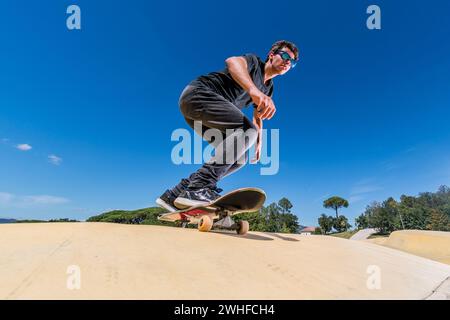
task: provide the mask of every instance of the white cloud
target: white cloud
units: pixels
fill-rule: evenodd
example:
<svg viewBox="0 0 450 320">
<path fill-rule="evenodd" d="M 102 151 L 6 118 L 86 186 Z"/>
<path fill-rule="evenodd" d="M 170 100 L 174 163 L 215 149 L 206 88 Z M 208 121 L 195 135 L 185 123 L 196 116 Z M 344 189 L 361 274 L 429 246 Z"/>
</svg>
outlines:
<svg viewBox="0 0 450 320">
<path fill-rule="evenodd" d="M 352 196 L 357 195 L 375 192 L 376 191 L 382 190 L 382 188 L 378 186 L 372 185 L 355 185 L 351 190 L 351 194 Z"/>
<path fill-rule="evenodd" d="M 349 201 L 350 204 L 353 204 L 362 200 L 366 198 L 365 197 L 357 195 L 353 196 L 350 196 L 348 201 Z"/>
<path fill-rule="evenodd" d="M 48 156 L 49 162 L 55 165 L 60 165 L 62 161 L 62 158 L 61 158 L 53 154 Z"/>
<path fill-rule="evenodd" d="M 389 171 L 390 171 L 401 168 L 403 166 L 397 162 L 396 162 L 393 160 L 387 160 L 382 162 L 381 161 L 381 166 L 384 170 Z"/>
<path fill-rule="evenodd" d="M 0 192 L 0 205 L 2 205 L 10 203 L 14 196 L 15 195 L 9 194 L 11 193 Z"/>
<path fill-rule="evenodd" d="M 32 146 L 28 144 L 20 144 L 16 146 L 16 148 L 22 151 L 28 151 L 32 149 Z"/>
<path fill-rule="evenodd" d="M 323 195 L 319 197 L 314 199 L 313 201 L 316 202 L 323 201 L 328 198 L 331 197 L 331 194 L 327 194 Z"/>
<path fill-rule="evenodd" d="M 37 195 L 35 196 L 23 196 L 22 200 L 24 204 L 37 205 L 45 204 L 46 205 L 52 205 L 65 203 L 69 202 L 67 201 L 69 200 L 61 197 L 52 196 L 48 195 Z"/>
<path fill-rule="evenodd" d="M 377 185 L 375 179 L 371 178 L 368 178 L 355 183 L 351 189 L 349 199 L 348 198 L 349 203 L 353 203 L 359 202 L 367 198 L 366 195 L 377 191 L 383 190 L 383 188 Z"/>
<path fill-rule="evenodd" d="M 37 206 L 46 205 L 55 205 L 64 204 L 70 201 L 66 198 L 48 195 L 36 195 L 22 196 L 16 195 L 9 193 L 4 192 L 0 192 L 0 206 L 7 207 L 20 207 L 20 208 Z"/>
</svg>

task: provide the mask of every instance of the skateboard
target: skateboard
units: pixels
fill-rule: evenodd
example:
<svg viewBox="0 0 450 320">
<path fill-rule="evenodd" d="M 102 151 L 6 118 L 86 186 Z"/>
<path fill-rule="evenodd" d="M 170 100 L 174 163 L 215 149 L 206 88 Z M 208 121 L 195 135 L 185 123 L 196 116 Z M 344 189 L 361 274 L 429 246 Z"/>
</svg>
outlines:
<svg viewBox="0 0 450 320">
<path fill-rule="evenodd" d="M 173 212 L 164 214 L 158 217 L 158 221 L 181 222 L 182 227 L 186 227 L 189 224 L 198 224 L 198 231 L 206 232 L 215 229 L 235 230 L 238 234 L 242 235 L 246 234 L 249 229 L 249 225 L 248 221 L 240 221 L 236 224 L 231 217 L 244 212 L 250 212 L 259 210 L 264 204 L 266 197 L 265 192 L 258 188 L 241 188 L 230 192 L 211 202 L 206 204 L 197 205 Z"/>
</svg>

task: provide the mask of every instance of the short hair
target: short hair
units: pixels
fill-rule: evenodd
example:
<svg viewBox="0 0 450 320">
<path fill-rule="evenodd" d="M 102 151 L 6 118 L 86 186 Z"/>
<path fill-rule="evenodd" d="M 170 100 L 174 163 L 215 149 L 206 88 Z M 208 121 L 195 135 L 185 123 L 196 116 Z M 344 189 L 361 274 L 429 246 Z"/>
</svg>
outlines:
<svg viewBox="0 0 450 320">
<path fill-rule="evenodd" d="M 266 58 L 266 63 L 269 59 L 269 57 L 270 53 L 274 53 L 278 50 L 282 49 L 282 48 L 286 47 L 291 50 L 294 54 L 295 61 L 296 59 L 297 61 L 299 51 L 296 45 L 293 43 L 289 41 L 285 40 L 281 40 L 276 42 L 272 45 L 272 46 Z"/>
</svg>

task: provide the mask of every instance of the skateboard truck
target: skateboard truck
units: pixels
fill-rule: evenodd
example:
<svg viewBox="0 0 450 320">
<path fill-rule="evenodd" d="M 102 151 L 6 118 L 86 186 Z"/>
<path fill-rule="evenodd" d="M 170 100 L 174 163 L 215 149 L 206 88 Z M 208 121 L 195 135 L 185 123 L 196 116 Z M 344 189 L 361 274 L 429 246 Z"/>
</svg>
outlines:
<svg viewBox="0 0 450 320">
<path fill-rule="evenodd" d="M 213 224 L 213 228 L 222 229 L 234 229 L 232 228 L 236 225 L 234 221 L 231 217 L 230 215 L 226 215 L 226 216 Z"/>
</svg>

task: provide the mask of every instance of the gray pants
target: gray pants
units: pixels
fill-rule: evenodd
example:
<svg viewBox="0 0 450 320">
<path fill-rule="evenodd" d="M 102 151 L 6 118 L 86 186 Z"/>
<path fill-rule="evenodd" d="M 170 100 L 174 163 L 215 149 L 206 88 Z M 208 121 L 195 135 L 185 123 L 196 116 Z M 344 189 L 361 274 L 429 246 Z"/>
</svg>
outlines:
<svg viewBox="0 0 450 320">
<path fill-rule="evenodd" d="M 220 179 L 235 172 L 244 166 L 248 159 L 247 151 L 254 145 L 257 139 L 257 133 L 256 128 L 250 120 L 244 115 L 242 111 L 226 99 L 209 88 L 205 87 L 188 85 L 181 94 L 179 101 L 180 109 L 187 123 L 202 137 L 206 130 L 213 129 L 222 133 L 222 138 L 218 142 L 213 139 L 206 139 L 215 149 L 214 157 L 186 179 L 184 179 L 172 190 L 177 193 L 185 189 L 214 188 Z M 194 121 L 201 121 L 202 126 L 196 129 L 194 125 Z M 234 131 L 230 134 L 226 129 L 233 129 Z M 243 143 L 236 143 L 240 141 Z"/>
</svg>

